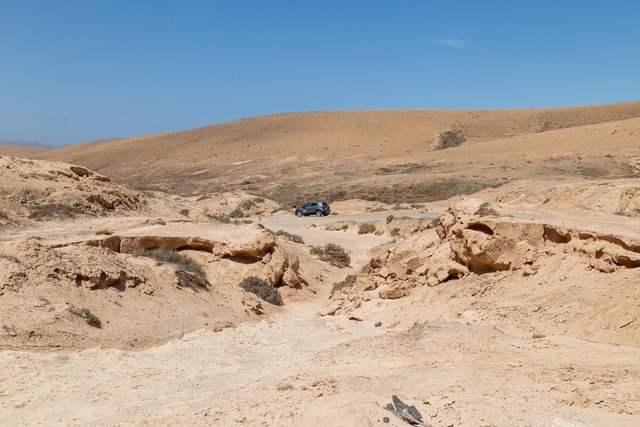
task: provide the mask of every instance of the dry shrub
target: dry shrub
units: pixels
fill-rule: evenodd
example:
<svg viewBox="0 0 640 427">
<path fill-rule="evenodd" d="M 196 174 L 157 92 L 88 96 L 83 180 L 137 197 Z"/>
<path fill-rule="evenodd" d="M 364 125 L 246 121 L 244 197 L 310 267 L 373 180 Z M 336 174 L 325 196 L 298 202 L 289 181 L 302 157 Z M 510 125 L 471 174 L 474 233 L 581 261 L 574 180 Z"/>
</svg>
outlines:
<svg viewBox="0 0 640 427">
<path fill-rule="evenodd" d="M 16 330 L 14 326 L 12 324 L 11 326 L 3 324 L 2 328 L 5 333 L 6 334 L 10 336 L 14 337 L 18 335 Z"/>
<path fill-rule="evenodd" d="M 110 230 L 106 229 L 101 229 L 96 232 L 96 235 L 111 235 L 114 233 Z"/>
<path fill-rule="evenodd" d="M 333 284 L 332 293 L 334 293 L 344 288 L 351 287 L 355 285 L 357 277 L 356 275 L 348 275 L 341 281 Z"/>
<path fill-rule="evenodd" d="M 179 211 L 180 214 L 186 217 L 188 217 L 190 212 L 189 209 L 184 208 Z"/>
<path fill-rule="evenodd" d="M 320 260 L 327 262 L 336 267 L 341 268 L 349 266 L 350 262 L 350 257 L 343 247 L 330 243 L 322 247 L 312 247 L 310 250 L 310 254 L 319 256 Z"/>
<path fill-rule="evenodd" d="M 206 216 L 210 219 L 218 222 L 227 224 L 231 222 L 230 218 L 228 216 L 220 214 L 206 214 Z"/>
<path fill-rule="evenodd" d="M 271 304 L 281 306 L 283 302 L 278 290 L 264 280 L 254 276 L 247 276 L 237 285 L 244 290 L 253 293 L 263 300 Z"/>
<path fill-rule="evenodd" d="M 68 311 L 73 314 L 83 318 L 87 324 L 93 327 L 101 328 L 101 322 L 99 318 L 93 314 L 86 308 L 78 308 L 70 304 Z"/>
<path fill-rule="evenodd" d="M 285 238 L 296 243 L 304 244 L 304 239 L 299 235 L 294 234 L 287 232 L 283 230 L 280 230 L 272 234 L 284 237 Z"/>
<path fill-rule="evenodd" d="M 20 259 L 13 255 L 1 254 L 0 255 L 0 259 L 5 259 L 9 261 L 16 262 L 14 263 L 20 264 Z"/>
<path fill-rule="evenodd" d="M 551 124 L 548 120 L 541 116 L 535 115 L 537 116 L 533 116 L 531 120 L 530 125 L 531 130 L 538 133 L 547 131 L 551 129 Z"/>
<path fill-rule="evenodd" d="M 181 269 L 193 273 L 200 274 L 204 276 L 205 274 L 201 267 L 190 257 L 175 250 L 164 248 L 157 248 L 136 252 L 135 255 L 151 258 L 157 261 L 172 264 Z"/>
<path fill-rule="evenodd" d="M 360 225 L 358 232 L 358 234 L 367 234 L 375 232 L 376 228 L 374 224 L 368 223 L 364 223 Z"/>
<path fill-rule="evenodd" d="M 390 231 L 390 235 L 396 237 L 394 236 L 399 236 L 400 232 L 400 229 L 398 228 L 394 228 Z"/>
<path fill-rule="evenodd" d="M 67 219 L 74 218 L 76 215 L 84 213 L 79 209 L 69 205 L 57 203 L 52 203 L 50 204 L 46 204 L 33 207 L 28 218 L 36 220 L 61 219 Z"/>
<path fill-rule="evenodd" d="M 246 199 L 238 206 L 245 210 L 248 210 L 254 207 L 256 207 L 256 205 L 252 200 L 248 199 Z"/>
<path fill-rule="evenodd" d="M 463 131 L 460 125 L 454 124 L 445 130 L 441 131 L 437 131 L 435 135 L 435 144 L 434 148 L 437 150 L 445 149 L 455 147 L 461 145 L 466 139 L 463 133 Z"/>
<path fill-rule="evenodd" d="M 229 215 L 230 218 L 243 218 L 244 216 L 244 215 L 243 211 L 239 208 L 236 208 L 230 212 Z"/>
<path fill-rule="evenodd" d="M 392 222 L 395 218 L 393 215 L 388 215 L 386 219 L 386 223 L 388 224 Z"/>
<path fill-rule="evenodd" d="M 498 212 L 494 209 L 492 208 L 490 204 L 485 202 L 485 203 L 481 204 L 479 208 L 476 210 L 475 215 L 484 216 L 498 216 Z"/>
</svg>

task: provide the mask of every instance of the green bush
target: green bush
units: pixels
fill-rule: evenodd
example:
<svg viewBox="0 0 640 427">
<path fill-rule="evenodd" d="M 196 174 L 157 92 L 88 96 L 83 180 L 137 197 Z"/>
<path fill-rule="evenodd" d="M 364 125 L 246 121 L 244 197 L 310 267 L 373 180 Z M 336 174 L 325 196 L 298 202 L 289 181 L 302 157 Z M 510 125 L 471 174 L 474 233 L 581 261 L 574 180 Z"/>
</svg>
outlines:
<svg viewBox="0 0 640 427">
<path fill-rule="evenodd" d="M 247 276 L 239 283 L 239 287 L 246 291 L 254 294 L 263 300 L 271 304 L 281 306 L 283 302 L 278 290 L 264 280 L 254 276 Z"/>
</svg>

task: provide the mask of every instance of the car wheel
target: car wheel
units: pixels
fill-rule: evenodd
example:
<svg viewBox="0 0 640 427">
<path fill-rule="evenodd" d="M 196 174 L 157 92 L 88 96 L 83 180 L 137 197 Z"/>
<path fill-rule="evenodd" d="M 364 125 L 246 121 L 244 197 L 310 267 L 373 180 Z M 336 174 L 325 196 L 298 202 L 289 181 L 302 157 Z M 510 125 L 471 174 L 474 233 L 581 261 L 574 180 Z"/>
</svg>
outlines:
<svg viewBox="0 0 640 427">
<path fill-rule="evenodd" d="M 302 217 L 303 214 L 302 211 L 296 211 L 295 214 L 297 217 Z"/>
<path fill-rule="evenodd" d="M 316 216 L 319 217 L 323 216 L 323 212 L 319 210 L 318 209 L 315 213 Z"/>
</svg>

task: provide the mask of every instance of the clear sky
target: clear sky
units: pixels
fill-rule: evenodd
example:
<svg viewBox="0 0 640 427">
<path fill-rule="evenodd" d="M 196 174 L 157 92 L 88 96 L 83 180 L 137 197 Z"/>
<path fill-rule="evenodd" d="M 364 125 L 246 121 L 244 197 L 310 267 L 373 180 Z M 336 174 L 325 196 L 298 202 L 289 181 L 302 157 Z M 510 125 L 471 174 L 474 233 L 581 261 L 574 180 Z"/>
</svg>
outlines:
<svg viewBox="0 0 640 427">
<path fill-rule="evenodd" d="M 466 1 L 424 0 L 302 0 L 154 1 L 132 0 L 0 0 L 0 138 L 59 144 L 199 127 L 232 119 L 281 112 L 334 109 L 425 108 L 501 108 L 554 106 L 640 100 L 640 0 L 470 0 Z"/>
</svg>

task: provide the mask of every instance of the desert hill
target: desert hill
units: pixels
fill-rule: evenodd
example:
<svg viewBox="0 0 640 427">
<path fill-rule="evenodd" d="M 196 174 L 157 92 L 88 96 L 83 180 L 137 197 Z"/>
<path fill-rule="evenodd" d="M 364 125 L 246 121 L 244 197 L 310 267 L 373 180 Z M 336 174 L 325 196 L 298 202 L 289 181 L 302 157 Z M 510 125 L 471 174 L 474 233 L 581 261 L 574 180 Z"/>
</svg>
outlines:
<svg viewBox="0 0 640 427">
<path fill-rule="evenodd" d="M 36 142 L 29 142 L 12 140 L 0 139 L 0 155 L 10 155 L 20 157 L 29 157 L 50 149 L 54 148 L 54 146 Z"/>
<path fill-rule="evenodd" d="M 288 205 L 307 197 L 322 197 L 331 200 L 342 200 L 356 197 L 394 202 L 398 193 L 410 193 L 410 201 L 423 202 L 471 192 L 521 178 L 599 174 L 611 178 L 630 176 L 626 158 L 639 148 L 640 101 L 624 103 L 556 108 L 499 110 L 406 110 L 330 111 L 282 114 L 245 119 L 192 130 L 95 142 L 64 147 L 37 155 L 38 158 L 57 160 L 84 165 L 112 177 L 118 182 L 140 189 L 155 189 L 184 194 L 191 194 L 238 189 L 250 191 Z M 435 151 L 436 133 L 453 127 L 459 127 L 466 141 L 455 149 Z M 594 171 L 591 163 L 600 164 L 604 155 L 612 156 L 607 167 Z M 526 165 L 514 166 L 514 153 L 522 157 L 530 156 Z M 414 182 L 406 182 L 407 175 L 420 178 L 421 188 L 416 189 Z M 467 175 L 469 162 L 475 162 L 475 176 Z M 443 182 L 449 190 L 442 192 Z"/>
</svg>

